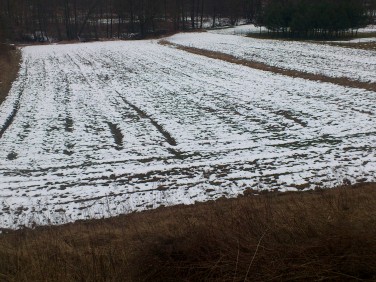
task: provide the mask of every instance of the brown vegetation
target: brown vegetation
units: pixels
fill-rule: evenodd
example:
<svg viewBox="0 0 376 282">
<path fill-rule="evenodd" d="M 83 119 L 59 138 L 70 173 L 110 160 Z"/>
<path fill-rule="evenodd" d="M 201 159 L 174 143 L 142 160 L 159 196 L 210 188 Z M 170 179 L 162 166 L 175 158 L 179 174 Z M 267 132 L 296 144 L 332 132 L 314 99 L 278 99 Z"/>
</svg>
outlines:
<svg viewBox="0 0 376 282">
<path fill-rule="evenodd" d="M 4 101 L 11 87 L 12 83 L 15 79 L 19 70 L 20 52 L 15 49 L 15 47 L 0 43 L 0 105 Z"/>
<path fill-rule="evenodd" d="M 314 81 L 328 82 L 342 86 L 356 88 L 360 88 L 372 91 L 376 91 L 376 84 L 359 81 L 352 80 L 348 78 L 342 77 L 330 77 L 323 75 L 303 72 L 301 71 L 285 69 L 268 65 L 264 63 L 242 59 L 240 59 L 232 55 L 227 54 L 219 52 L 190 47 L 180 45 L 171 43 L 165 40 L 161 40 L 159 44 L 165 45 L 169 45 L 174 46 L 179 49 L 195 54 L 205 56 L 210 58 L 217 59 L 236 64 L 241 65 L 260 70 L 267 71 L 288 76 L 293 77 L 301 78 Z"/>
<path fill-rule="evenodd" d="M 175 206 L 103 220 L 95 220 L 56 227 L 41 227 L 34 230 L 25 229 L 0 235 L 0 281 L 269 281 L 285 281 L 289 280 L 306 281 L 324 280 L 331 281 L 376 280 L 376 184 L 363 184 L 350 187 L 294 193 L 263 193 L 255 196 L 255 191 L 250 190 L 243 196 L 236 199 L 226 199 L 189 206 Z"/>
<path fill-rule="evenodd" d="M 342 47 L 357 49 L 367 50 L 376 51 L 376 42 L 366 42 L 362 43 L 363 42 L 359 43 L 330 43 L 330 45 Z"/>
</svg>

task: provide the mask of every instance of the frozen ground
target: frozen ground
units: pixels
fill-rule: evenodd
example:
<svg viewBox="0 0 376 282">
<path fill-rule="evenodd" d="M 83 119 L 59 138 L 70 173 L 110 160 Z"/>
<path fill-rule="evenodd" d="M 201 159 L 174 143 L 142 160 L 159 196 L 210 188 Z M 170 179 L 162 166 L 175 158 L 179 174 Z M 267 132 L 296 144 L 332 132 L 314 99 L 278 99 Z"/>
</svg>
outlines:
<svg viewBox="0 0 376 282">
<path fill-rule="evenodd" d="M 0 107 L 0 227 L 13 228 L 22 225 L 58 223 L 94 217 L 112 216 L 121 213 L 181 203 L 186 204 L 227 196 L 236 196 L 247 188 L 293 190 L 297 188 L 310 188 L 305 184 L 332 186 L 346 179 L 353 181 L 375 181 L 376 163 L 375 149 L 376 139 L 375 93 L 358 89 L 350 89 L 330 84 L 291 78 L 190 54 L 170 47 L 158 45 L 156 41 L 139 41 L 27 47 L 23 49 L 23 61 L 18 79 L 14 84 L 9 97 Z"/>
<path fill-rule="evenodd" d="M 344 77 L 349 79 L 375 83 L 376 81 L 376 51 L 371 51 L 331 46 L 326 45 L 292 41 L 268 40 L 255 39 L 232 35 L 223 35 L 208 33 L 181 33 L 173 36 L 167 39 L 172 43 L 202 49 L 230 54 L 238 58 L 264 63 L 273 66 L 291 70 L 296 70 L 316 74 L 320 74 L 332 77 Z"/>
</svg>

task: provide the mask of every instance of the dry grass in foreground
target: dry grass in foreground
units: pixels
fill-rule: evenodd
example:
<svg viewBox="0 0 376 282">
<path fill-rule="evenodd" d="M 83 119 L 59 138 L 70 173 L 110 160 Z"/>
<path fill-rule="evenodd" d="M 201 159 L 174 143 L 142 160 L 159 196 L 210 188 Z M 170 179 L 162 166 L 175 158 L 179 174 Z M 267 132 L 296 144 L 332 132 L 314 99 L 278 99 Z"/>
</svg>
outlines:
<svg viewBox="0 0 376 282">
<path fill-rule="evenodd" d="M 289 281 L 341 281 L 376 280 L 376 184 L 362 184 L 349 187 L 294 193 L 265 193 L 255 196 L 251 190 L 236 199 L 226 199 L 189 206 L 176 206 L 102 220 L 95 220 L 55 227 L 41 227 L 34 230 L 20 230 L 0 235 L 0 281 Z"/>
<path fill-rule="evenodd" d="M 15 79 L 17 75 L 19 68 L 19 62 L 21 57 L 20 52 L 16 50 L 14 46 L 10 46 L 0 43 L 0 105 L 4 101 L 11 87 L 12 83 Z"/>
</svg>

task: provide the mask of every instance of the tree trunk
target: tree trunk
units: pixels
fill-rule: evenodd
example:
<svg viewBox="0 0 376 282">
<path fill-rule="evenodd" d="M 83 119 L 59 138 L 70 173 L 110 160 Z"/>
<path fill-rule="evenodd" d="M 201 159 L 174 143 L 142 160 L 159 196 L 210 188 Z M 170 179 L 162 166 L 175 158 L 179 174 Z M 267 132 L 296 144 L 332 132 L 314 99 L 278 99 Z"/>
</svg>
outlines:
<svg viewBox="0 0 376 282">
<path fill-rule="evenodd" d="M 191 0 L 191 26 L 192 30 L 195 29 L 195 0 Z"/>
<path fill-rule="evenodd" d="M 200 25 L 200 29 L 204 28 L 203 27 L 203 23 L 204 11 L 204 1 L 206 0 L 201 0 L 201 14 Z"/>
<path fill-rule="evenodd" d="M 66 28 L 66 35 L 68 40 L 71 40 L 72 38 L 72 36 L 70 26 L 70 13 L 69 4 L 68 0 L 65 0 L 64 5 L 64 16 L 65 16 L 64 20 Z"/>
<path fill-rule="evenodd" d="M 81 26 L 80 29 L 78 36 L 82 36 L 81 35 L 86 25 L 88 20 L 95 8 L 99 2 L 101 0 L 96 0 L 92 5 L 87 13 Z"/>
<path fill-rule="evenodd" d="M 134 23 L 134 9 L 133 0 L 130 0 L 130 19 L 131 23 L 130 21 L 131 27 L 131 33 L 134 33 L 135 32 Z"/>
<path fill-rule="evenodd" d="M 77 0 L 74 0 L 74 27 L 75 25 L 74 33 L 74 37 L 77 37 L 78 35 L 78 24 L 77 9 Z"/>
</svg>

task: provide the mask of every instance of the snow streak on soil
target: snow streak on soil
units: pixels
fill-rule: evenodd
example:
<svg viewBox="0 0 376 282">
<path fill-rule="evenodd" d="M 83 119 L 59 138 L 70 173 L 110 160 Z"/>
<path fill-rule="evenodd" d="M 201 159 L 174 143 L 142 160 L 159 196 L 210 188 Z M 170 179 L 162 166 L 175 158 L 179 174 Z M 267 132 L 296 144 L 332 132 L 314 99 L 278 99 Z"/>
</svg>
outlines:
<svg viewBox="0 0 376 282">
<path fill-rule="evenodd" d="M 375 181 L 376 164 L 375 147 L 376 142 L 375 93 L 277 75 L 194 55 L 169 47 L 158 45 L 156 41 L 139 42 L 121 42 L 29 47 L 23 49 L 23 62 L 18 80 L 14 83 L 10 96 L 0 108 L 0 128 L 3 132 L 0 138 L 0 226 L 14 228 L 21 225 L 58 223 L 94 217 L 110 216 L 126 212 L 182 203 L 187 204 L 227 196 L 236 196 L 247 188 L 292 190 L 307 183 L 330 186 L 337 184 L 345 178 L 351 181 Z"/>
<path fill-rule="evenodd" d="M 338 47 L 321 44 L 317 44 L 301 42 L 274 40 L 264 40 L 249 38 L 233 35 L 223 35 L 208 33 L 190 33 L 188 34 L 178 34 L 168 39 L 172 43 L 190 47 L 225 53 L 232 55 L 238 58 L 264 63 L 268 65 L 291 70 L 296 70 L 309 73 L 325 75 L 331 77 L 344 77 L 353 80 L 358 80 L 364 82 L 376 83 L 376 51 L 372 51 L 355 49 Z"/>
</svg>

